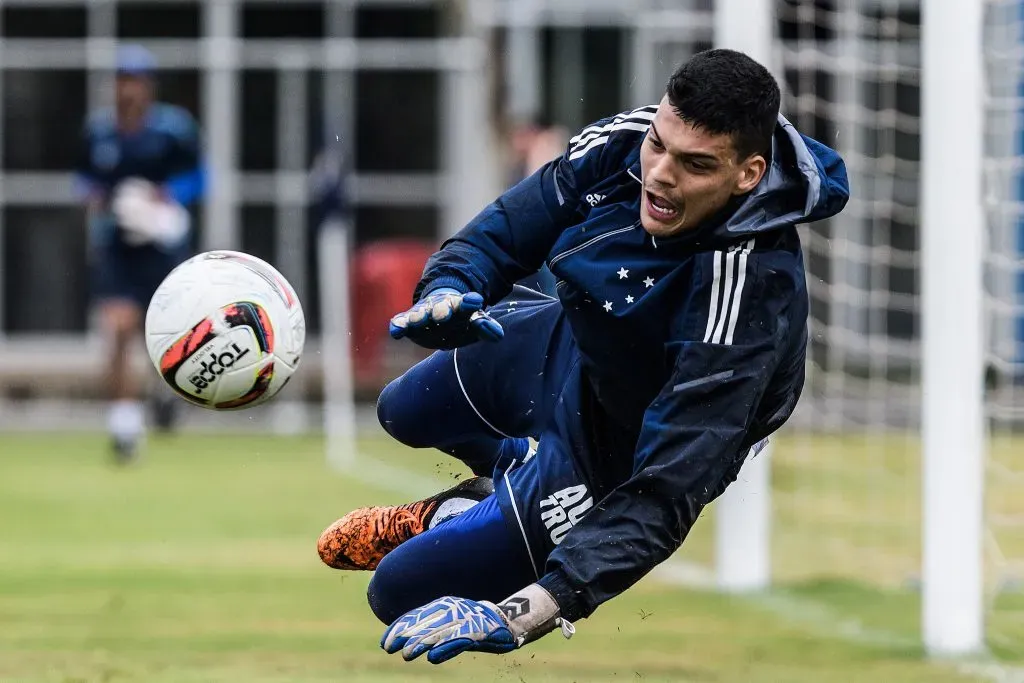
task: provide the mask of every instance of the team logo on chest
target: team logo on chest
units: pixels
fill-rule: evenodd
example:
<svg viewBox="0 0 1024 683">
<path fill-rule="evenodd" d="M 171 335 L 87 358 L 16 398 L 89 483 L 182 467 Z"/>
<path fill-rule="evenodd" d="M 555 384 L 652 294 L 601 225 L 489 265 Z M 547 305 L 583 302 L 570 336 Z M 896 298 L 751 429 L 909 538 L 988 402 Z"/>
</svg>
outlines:
<svg viewBox="0 0 1024 683">
<path fill-rule="evenodd" d="M 610 284 L 606 287 L 605 296 L 600 298 L 600 303 L 605 312 L 611 313 L 622 310 L 635 303 L 643 297 L 645 293 L 654 287 L 656 281 L 654 277 L 634 273 L 631 269 L 621 265 L 618 270 L 613 273 Z"/>
</svg>

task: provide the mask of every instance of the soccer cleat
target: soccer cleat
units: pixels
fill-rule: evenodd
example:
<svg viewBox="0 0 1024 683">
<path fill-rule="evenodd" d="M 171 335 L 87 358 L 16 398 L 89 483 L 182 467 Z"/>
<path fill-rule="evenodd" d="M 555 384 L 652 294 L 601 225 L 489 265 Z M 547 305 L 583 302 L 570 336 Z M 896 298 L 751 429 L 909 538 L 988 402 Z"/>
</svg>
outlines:
<svg viewBox="0 0 1024 683">
<path fill-rule="evenodd" d="M 356 509 L 329 526 L 318 539 L 318 552 L 323 562 L 333 568 L 347 570 L 373 570 L 386 555 L 407 540 L 460 514 L 493 493 L 493 481 L 487 477 L 473 477 L 448 490 L 421 501 L 395 506 L 375 506 Z"/>
<path fill-rule="evenodd" d="M 139 445 L 137 439 L 120 438 L 114 437 L 111 444 L 113 459 L 115 464 L 121 466 L 127 465 L 134 461 L 138 458 L 138 451 Z"/>
<path fill-rule="evenodd" d="M 179 415 L 179 398 L 172 396 L 162 396 L 158 397 L 153 397 L 150 401 L 150 406 L 151 415 L 155 429 L 160 432 L 169 433 L 173 431 L 177 423 L 177 419 Z"/>
</svg>

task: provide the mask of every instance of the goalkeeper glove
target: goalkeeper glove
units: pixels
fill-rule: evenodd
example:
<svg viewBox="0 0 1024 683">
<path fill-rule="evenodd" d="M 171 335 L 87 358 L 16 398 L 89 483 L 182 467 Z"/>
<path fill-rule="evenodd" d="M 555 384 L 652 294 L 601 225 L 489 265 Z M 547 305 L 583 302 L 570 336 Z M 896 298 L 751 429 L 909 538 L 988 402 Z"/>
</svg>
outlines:
<svg viewBox="0 0 1024 683">
<path fill-rule="evenodd" d="M 189 230 L 190 218 L 186 209 L 176 202 L 162 199 L 158 190 L 151 182 L 137 178 L 129 178 L 119 184 L 115 189 L 111 203 L 111 208 L 124 235 L 125 241 L 134 246 L 155 243 L 162 246 L 171 246 L 184 239 Z"/>
<path fill-rule="evenodd" d="M 389 331 L 394 339 L 408 338 L 418 345 L 433 349 L 449 349 L 464 346 L 479 340 L 500 341 L 504 333 L 501 325 L 483 310 L 483 296 L 475 292 L 463 293 L 451 288 L 441 288 L 431 292 L 406 311 L 396 315 L 390 320 Z"/>
<path fill-rule="evenodd" d="M 391 655 L 400 651 L 404 659 L 410 661 L 426 653 L 429 662 L 439 664 L 467 651 L 497 654 L 507 653 L 560 627 L 564 637 L 569 638 L 575 633 L 574 625 L 559 617 L 558 605 L 548 592 L 535 583 L 496 605 L 487 601 L 479 601 L 447 596 L 411 611 L 398 619 L 385 631 L 380 646 Z"/>
</svg>

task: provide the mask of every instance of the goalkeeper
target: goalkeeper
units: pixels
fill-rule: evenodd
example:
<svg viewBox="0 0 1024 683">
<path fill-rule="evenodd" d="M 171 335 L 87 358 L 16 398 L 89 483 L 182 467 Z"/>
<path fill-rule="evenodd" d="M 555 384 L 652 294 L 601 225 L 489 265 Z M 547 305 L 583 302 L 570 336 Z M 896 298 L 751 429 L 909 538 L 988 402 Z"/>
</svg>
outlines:
<svg viewBox="0 0 1024 683">
<path fill-rule="evenodd" d="M 170 270 L 189 256 L 191 228 L 187 206 L 204 196 L 205 182 L 197 124 L 186 110 L 154 101 L 154 57 L 141 46 L 129 45 L 118 50 L 114 108 L 92 113 L 86 124 L 76 170 L 77 186 L 89 212 L 90 252 L 94 297 L 110 354 L 107 376 L 111 404 L 108 423 L 115 455 L 121 463 L 133 458 L 144 432 L 144 413 L 140 400 L 141 391 L 131 376 L 129 351 L 141 328 L 144 313 L 155 290 Z M 168 427 L 172 402 L 159 403 L 158 415 Z"/>
<path fill-rule="evenodd" d="M 779 113 L 780 90 L 768 70 L 738 51 L 712 50 L 697 54 L 670 77 L 662 102 L 598 121 L 572 138 L 565 153 L 498 198 L 430 258 L 409 310 L 392 318 L 392 335 L 439 350 L 384 389 L 377 407 L 382 424 L 393 437 L 412 447 L 436 447 L 466 462 L 478 476 L 433 498 L 401 506 L 356 509 L 327 528 L 318 542 L 322 560 L 339 569 L 376 569 L 367 592 L 372 611 L 389 626 L 380 644 L 388 652 L 442 662 L 464 651 L 508 652 L 557 628 L 571 636 L 574 623 L 635 583 L 679 548 L 703 508 L 735 479 L 741 466 L 792 413 L 803 386 L 807 336 L 808 296 L 797 224 L 829 218 L 844 209 L 849 191 L 844 163 L 833 150 L 798 133 Z M 557 279 L 557 300 L 511 285 L 546 262 Z"/>
</svg>

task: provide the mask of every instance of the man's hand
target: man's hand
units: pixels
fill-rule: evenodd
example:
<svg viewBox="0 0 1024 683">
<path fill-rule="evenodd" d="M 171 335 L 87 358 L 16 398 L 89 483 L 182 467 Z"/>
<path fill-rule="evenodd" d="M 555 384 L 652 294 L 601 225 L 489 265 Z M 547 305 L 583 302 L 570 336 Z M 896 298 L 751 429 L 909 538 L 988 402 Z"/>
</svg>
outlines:
<svg viewBox="0 0 1024 683">
<path fill-rule="evenodd" d="M 504 333 L 500 324 L 483 311 L 484 299 L 479 293 L 473 292 L 464 294 L 454 289 L 442 288 L 433 291 L 405 312 L 397 314 L 391 319 L 389 328 L 391 336 L 395 339 L 408 338 L 418 345 L 433 349 L 447 349 L 461 347 L 479 340 L 500 341 Z"/>
<path fill-rule="evenodd" d="M 500 654 L 506 653 L 542 636 L 559 626 L 567 639 L 576 631 L 570 623 L 559 618 L 557 605 L 548 593 L 538 585 L 534 584 L 496 605 L 487 601 L 479 601 L 447 596 L 411 611 L 398 619 L 385 631 L 380 646 L 391 655 L 400 651 L 404 659 L 410 661 L 426 653 L 429 662 L 439 664 L 467 651 Z"/>
<path fill-rule="evenodd" d="M 190 220 L 187 210 L 175 202 L 164 199 L 156 186 L 142 179 L 130 178 L 123 181 L 115 188 L 111 202 L 111 208 L 128 243 L 134 245 L 155 243 L 165 245 L 171 245 L 181 241 L 187 235 Z"/>
<path fill-rule="evenodd" d="M 508 620 L 493 603 L 453 597 L 444 597 L 409 612 L 392 624 L 382 636 L 381 647 L 390 654 L 401 651 L 404 659 L 409 662 L 427 652 L 427 660 L 437 665 L 465 651 L 473 651 L 499 654 L 509 652 L 518 646 L 508 624 Z"/>
</svg>

